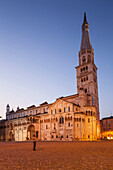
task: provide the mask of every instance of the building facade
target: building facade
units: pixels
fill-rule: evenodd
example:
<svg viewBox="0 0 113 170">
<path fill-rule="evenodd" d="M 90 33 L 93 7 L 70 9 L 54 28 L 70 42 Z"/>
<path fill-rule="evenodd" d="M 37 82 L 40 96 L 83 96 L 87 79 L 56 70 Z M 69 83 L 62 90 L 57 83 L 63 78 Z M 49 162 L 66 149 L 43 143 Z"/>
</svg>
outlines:
<svg viewBox="0 0 113 170">
<path fill-rule="evenodd" d="M 34 134 L 38 140 L 62 140 L 66 141 L 71 140 L 78 140 L 82 141 L 97 140 L 100 136 L 100 131 L 99 108 L 98 96 L 97 73 L 97 68 L 94 62 L 94 51 L 91 44 L 90 40 L 89 31 L 89 25 L 86 18 L 86 14 L 84 12 L 84 19 L 82 27 L 82 34 L 81 45 L 79 53 L 79 66 L 76 67 L 77 89 L 77 93 L 70 96 L 63 97 L 59 97 L 54 103 L 49 104 L 45 102 L 37 106 L 32 105 L 26 109 L 21 109 L 18 107 L 16 111 L 10 111 L 10 107 L 11 106 L 7 105 L 6 110 L 6 120 L 0 122 L 0 140 L 13 140 L 18 141 L 31 140 Z"/>
<path fill-rule="evenodd" d="M 103 118 L 100 122 L 101 134 L 101 138 L 104 139 L 109 139 L 109 140 L 113 139 L 113 116 L 109 117 L 107 117 Z"/>
</svg>

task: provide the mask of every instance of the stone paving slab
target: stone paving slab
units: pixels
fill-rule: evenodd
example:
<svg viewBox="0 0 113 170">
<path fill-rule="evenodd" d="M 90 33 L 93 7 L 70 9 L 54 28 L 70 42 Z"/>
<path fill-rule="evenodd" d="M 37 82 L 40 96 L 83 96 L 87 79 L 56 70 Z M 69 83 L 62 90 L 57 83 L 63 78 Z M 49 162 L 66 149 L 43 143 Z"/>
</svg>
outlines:
<svg viewBox="0 0 113 170">
<path fill-rule="evenodd" d="M 97 142 L 37 142 L 37 150 L 33 152 L 33 146 L 32 142 L 0 142 L 0 170 L 47 170 L 55 170 L 53 169 L 62 170 L 113 170 L 113 141 L 99 141 Z"/>
</svg>

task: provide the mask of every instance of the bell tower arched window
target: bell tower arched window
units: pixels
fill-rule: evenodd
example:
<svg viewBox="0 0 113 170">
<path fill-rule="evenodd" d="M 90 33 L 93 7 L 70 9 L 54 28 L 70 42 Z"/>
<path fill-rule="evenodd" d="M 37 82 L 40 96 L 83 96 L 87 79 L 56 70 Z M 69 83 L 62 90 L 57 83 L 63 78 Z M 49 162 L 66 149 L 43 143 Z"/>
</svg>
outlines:
<svg viewBox="0 0 113 170">
<path fill-rule="evenodd" d="M 91 57 L 92 56 L 88 55 L 88 63 L 91 62 Z"/>
<path fill-rule="evenodd" d="M 83 56 L 82 61 L 83 65 L 84 64 L 86 60 L 85 57 L 86 56 Z"/>
</svg>

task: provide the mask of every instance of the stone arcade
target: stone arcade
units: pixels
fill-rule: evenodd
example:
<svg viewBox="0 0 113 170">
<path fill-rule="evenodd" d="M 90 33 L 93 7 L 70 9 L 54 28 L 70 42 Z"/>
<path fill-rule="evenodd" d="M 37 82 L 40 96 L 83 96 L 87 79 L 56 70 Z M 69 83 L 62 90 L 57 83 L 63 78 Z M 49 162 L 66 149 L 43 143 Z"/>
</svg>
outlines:
<svg viewBox="0 0 113 170">
<path fill-rule="evenodd" d="M 100 136 L 100 131 L 99 108 L 98 97 L 97 74 L 97 68 L 94 62 L 94 51 L 91 44 L 90 40 L 89 31 L 89 25 L 86 18 L 86 14 L 84 12 L 84 19 L 82 27 L 82 34 L 81 45 L 79 53 L 79 66 L 76 67 L 77 79 L 77 93 L 70 96 L 63 97 L 59 97 L 54 103 L 48 104 L 47 102 L 43 103 L 38 106 L 32 105 L 34 106 L 27 107 L 27 109 L 20 109 L 18 106 L 17 111 L 10 111 L 10 107 L 11 106 L 7 105 L 6 110 L 6 120 L 2 120 L 0 123 L 0 140 L 13 140 L 18 141 L 31 140 L 35 133 L 37 140 L 62 140 L 66 141 L 71 140 L 78 140 L 82 141 L 97 140 Z"/>
</svg>

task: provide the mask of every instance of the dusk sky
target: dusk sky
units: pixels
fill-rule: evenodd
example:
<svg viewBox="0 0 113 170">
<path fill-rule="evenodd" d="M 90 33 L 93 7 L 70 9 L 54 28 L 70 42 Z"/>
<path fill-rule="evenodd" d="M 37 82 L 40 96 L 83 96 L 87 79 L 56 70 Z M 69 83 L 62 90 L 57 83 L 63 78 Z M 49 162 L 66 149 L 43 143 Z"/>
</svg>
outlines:
<svg viewBox="0 0 113 170">
<path fill-rule="evenodd" d="M 49 103 L 54 102 L 58 97 L 71 95 L 77 93 L 76 82 L 76 72 L 75 67 L 78 66 L 78 55 L 80 48 L 81 38 L 82 32 L 81 28 L 83 21 L 84 12 L 86 12 L 87 18 L 89 25 L 89 30 L 92 47 L 94 48 L 94 57 L 95 63 L 98 68 L 98 77 L 99 97 L 100 117 L 103 117 L 113 115 L 113 0 L 37 0 L 0 0 L 0 115 L 5 119 L 6 105 L 8 104 L 16 111 L 17 106 L 25 108 L 33 104 L 37 106 L 41 103 L 46 101 Z"/>
</svg>

